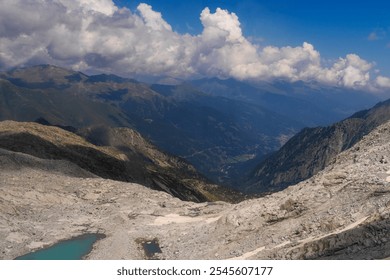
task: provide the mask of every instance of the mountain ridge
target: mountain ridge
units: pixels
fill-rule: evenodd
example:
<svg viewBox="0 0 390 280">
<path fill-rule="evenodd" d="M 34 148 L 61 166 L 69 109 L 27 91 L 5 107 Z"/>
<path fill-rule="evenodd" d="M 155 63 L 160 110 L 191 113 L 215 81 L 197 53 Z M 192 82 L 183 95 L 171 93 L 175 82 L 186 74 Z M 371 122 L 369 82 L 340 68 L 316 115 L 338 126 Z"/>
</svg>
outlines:
<svg viewBox="0 0 390 280">
<path fill-rule="evenodd" d="M 279 191 L 288 186 L 299 182 L 309 178 L 317 173 L 331 163 L 339 153 L 351 147 L 369 133 L 377 127 L 390 119 L 390 100 L 379 103 L 370 109 L 355 113 L 350 117 L 342 121 L 326 127 L 308 128 L 304 129 L 293 137 L 278 151 L 271 155 L 256 167 L 252 172 L 251 177 L 246 184 L 246 192 L 258 192 Z"/>
<path fill-rule="evenodd" d="M 185 159 L 207 178 L 219 184 L 240 189 L 247 186 L 242 184 L 261 161 L 280 148 L 294 135 L 306 126 L 314 127 L 319 124 L 331 122 L 357 108 L 365 108 L 377 98 L 372 95 L 361 92 L 349 91 L 300 82 L 290 84 L 281 81 L 265 84 L 248 84 L 230 79 L 226 80 L 215 79 L 184 82 L 176 85 L 151 85 L 109 74 L 90 75 L 50 65 L 43 65 L 12 70 L 8 72 L 0 73 L 0 120 L 33 121 L 42 118 L 51 123 L 64 127 L 79 129 L 102 124 L 113 127 L 128 127 L 137 131 L 162 150 Z"/>
<path fill-rule="evenodd" d="M 262 156 L 280 147 L 280 140 L 291 136 L 303 125 L 257 105 L 204 93 L 189 84 L 172 86 L 150 85 L 108 74 L 89 76 L 82 73 L 48 65 L 18 69 L 0 74 L 0 120 L 34 121 L 42 117 L 51 123 L 79 128 L 102 124 L 115 127 L 129 127 L 138 131 L 161 149 L 187 159 L 205 176 L 219 183 L 227 183 L 238 176 L 243 169 L 241 165 L 250 157 Z"/>
<path fill-rule="evenodd" d="M 390 122 L 385 122 L 365 136 L 351 148 L 338 154 L 333 163 L 309 179 L 282 191 L 259 198 L 247 200 L 235 205 L 222 202 L 194 203 L 177 199 L 166 193 L 149 189 L 141 185 L 98 178 L 87 178 L 71 176 L 62 173 L 58 166 L 52 166 L 52 161 L 39 159 L 19 153 L 0 151 L 0 233 L 0 259 L 10 259 L 86 233 L 99 233 L 107 236 L 96 243 L 86 259 L 229 259 L 233 260 L 260 259 L 389 259 L 390 241 L 388 234 L 390 227 Z M 162 252 L 151 255 L 143 249 L 142 242 L 154 241 Z M 6 168 L 13 158 L 17 168 Z M 41 163 L 31 168 L 37 160 Z"/>
<path fill-rule="evenodd" d="M 121 143 L 120 147 L 106 143 L 107 145 L 96 146 L 79 136 L 60 128 L 34 123 L 20 123 L 12 121 L 0 122 L 0 147 L 12 151 L 26 153 L 44 159 L 67 160 L 100 177 L 127 182 L 141 183 L 150 188 L 163 190 L 184 200 L 205 201 L 218 199 L 227 200 L 241 199 L 239 194 L 210 183 L 196 172 L 195 168 L 180 159 L 165 154 L 144 139 L 138 133 L 126 128 L 101 128 L 114 135 L 110 139 L 115 139 L 115 134 L 122 134 L 118 138 Z M 134 138 L 136 138 L 138 146 L 134 144 Z"/>
</svg>

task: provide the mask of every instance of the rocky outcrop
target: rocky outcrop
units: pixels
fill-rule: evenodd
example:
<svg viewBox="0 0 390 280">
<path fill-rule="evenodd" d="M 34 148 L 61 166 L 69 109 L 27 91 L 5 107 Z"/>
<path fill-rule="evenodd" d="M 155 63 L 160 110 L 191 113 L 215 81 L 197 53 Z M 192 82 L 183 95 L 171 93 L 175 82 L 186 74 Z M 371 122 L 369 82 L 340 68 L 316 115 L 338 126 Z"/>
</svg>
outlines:
<svg viewBox="0 0 390 280">
<path fill-rule="evenodd" d="M 157 243 L 162 252 L 155 254 L 152 258 L 167 259 L 383 259 L 389 257 L 390 201 L 390 122 L 375 129 L 351 148 L 337 155 L 332 163 L 313 177 L 279 192 L 260 198 L 247 200 L 235 205 L 224 202 L 212 202 L 196 203 L 182 201 L 166 193 L 153 190 L 135 184 L 91 177 L 78 166 L 62 161 L 55 165 L 53 160 L 39 159 L 23 154 L 0 150 L 0 258 L 9 259 L 83 233 L 104 233 L 106 237 L 98 241 L 87 259 L 141 259 L 150 258 L 141 247 L 144 240 Z"/>
<path fill-rule="evenodd" d="M 162 190 L 182 199 L 198 202 L 217 200 L 239 200 L 239 194 L 208 182 L 198 174 L 192 166 L 180 159 L 166 154 L 160 151 L 154 146 L 143 138 L 139 133 L 127 128 L 117 128 L 113 129 L 101 127 L 100 132 L 105 135 L 94 136 L 95 141 L 100 141 L 100 146 L 95 145 L 75 134 L 57 127 L 40 125 L 35 123 L 23 123 L 10 121 L 0 122 L 0 148 L 32 155 L 43 159 L 64 160 L 74 163 L 85 170 L 103 178 L 129 182 L 139 183 L 153 189 Z M 90 138 L 94 137 L 92 133 L 100 129 L 89 129 L 85 130 L 84 134 Z"/>
<path fill-rule="evenodd" d="M 333 161 L 339 153 L 351 147 L 366 135 L 380 125 L 386 122 L 390 119 L 390 100 L 378 104 L 370 110 L 362 111 L 355 114 L 349 118 L 328 127 L 306 128 L 289 140 L 281 149 L 270 156 L 257 166 L 250 176 L 245 190 L 250 193 L 257 193 L 274 191 L 278 191 L 309 178 L 322 170 Z"/>
</svg>

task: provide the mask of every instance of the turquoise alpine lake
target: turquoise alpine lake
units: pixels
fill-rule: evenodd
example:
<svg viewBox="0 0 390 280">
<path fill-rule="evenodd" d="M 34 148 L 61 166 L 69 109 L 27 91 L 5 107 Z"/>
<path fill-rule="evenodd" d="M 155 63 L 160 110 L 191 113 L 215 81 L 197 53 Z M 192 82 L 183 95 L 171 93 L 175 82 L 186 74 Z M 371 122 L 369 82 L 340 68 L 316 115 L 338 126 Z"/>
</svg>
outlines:
<svg viewBox="0 0 390 280">
<path fill-rule="evenodd" d="M 93 245 L 96 241 L 105 237 L 103 234 L 86 234 L 67 240 L 61 241 L 50 247 L 46 248 L 15 258 L 15 260 L 80 260 L 92 250 Z"/>
</svg>

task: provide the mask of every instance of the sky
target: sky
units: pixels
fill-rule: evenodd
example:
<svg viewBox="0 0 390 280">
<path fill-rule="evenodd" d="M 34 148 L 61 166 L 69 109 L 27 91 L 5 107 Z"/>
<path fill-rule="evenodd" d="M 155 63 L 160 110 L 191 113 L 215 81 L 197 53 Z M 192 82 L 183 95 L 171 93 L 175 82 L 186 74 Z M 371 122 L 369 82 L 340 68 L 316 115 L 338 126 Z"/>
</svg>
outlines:
<svg viewBox="0 0 390 280">
<path fill-rule="evenodd" d="M 260 81 L 278 79 L 312 81 L 343 87 L 376 90 L 390 90 L 390 2 L 381 0 L 361 1 L 316 1 L 298 0 L 292 1 L 256 0 L 146 0 L 142 1 L 124 0 L 0 0 L 0 67 L 2 71 L 12 67 L 46 63 L 62 66 L 85 72 L 107 72 L 129 77 L 153 76 L 186 79 L 205 77 L 233 78 L 241 80 Z"/>
<path fill-rule="evenodd" d="M 204 8 L 208 7 L 213 11 L 218 7 L 237 13 L 245 36 L 262 45 L 273 45 L 281 47 L 286 45 L 297 46 L 306 41 L 314 45 L 324 57 L 331 60 L 344 56 L 348 53 L 355 53 L 368 60 L 374 62 L 386 75 L 390 75 L 390 1 L 352 1 L 334 0 L 320 1 L 298 0 L 291 1 L 285 0 L 207 0 L 192 1 L 172 0 L 152 0 L 145 2 L 152 6 L 155 10 L 161 12 L 163 16 L 170 24 L 174 30 L 180 33 L 189 33 L 195 35 L 201 33 L 202 27 L 199 16 Z M 128 7 L 134 10 L 143 1 L 125 0 L 115 0 L 116 5 L 123 7 Z"/>
</svg>

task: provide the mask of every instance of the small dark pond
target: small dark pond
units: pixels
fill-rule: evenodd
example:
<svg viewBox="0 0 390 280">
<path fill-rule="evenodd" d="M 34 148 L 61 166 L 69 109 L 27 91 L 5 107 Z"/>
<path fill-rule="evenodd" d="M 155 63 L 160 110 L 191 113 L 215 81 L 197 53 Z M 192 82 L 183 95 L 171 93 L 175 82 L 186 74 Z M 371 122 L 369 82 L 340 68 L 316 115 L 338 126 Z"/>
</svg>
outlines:
<svg viewBox="0 0 390 280">
<path fill-rule="evenodd" d="M 54 245 L 50 247 L 39 250 L 16 258 L 14 259 L 18 260 L 80 260 L 92 250 L 93 245 L 96 241 L 105 237 L 105 235 L 101 234 L 86 234 L 67 240 L 61 241 Z"/>
<path fill-rule="evenodd" d="M 147 258 L 148 259 L 156 259 L 156 258 L 155 254 L 160 253 L 162 253 L 161 248 L 160 250 L 159 244 L 157 239 L 149 240 L 139 239 L 136 241 L 140 244 L 141 244 Z"/>
</svg>

